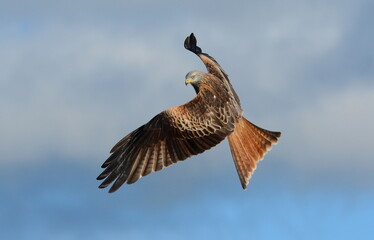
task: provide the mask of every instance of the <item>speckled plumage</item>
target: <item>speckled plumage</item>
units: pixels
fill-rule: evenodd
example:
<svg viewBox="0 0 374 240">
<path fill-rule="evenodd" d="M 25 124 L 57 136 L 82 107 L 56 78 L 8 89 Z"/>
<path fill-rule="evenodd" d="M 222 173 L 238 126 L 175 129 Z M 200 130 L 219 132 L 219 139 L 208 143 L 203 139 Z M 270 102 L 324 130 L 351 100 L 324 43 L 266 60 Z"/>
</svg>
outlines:
<svg viewBox="0 0 374 240">
<path fill-rule="evenodd" d="M 147 123 L 126 136 L 115 145 L 111 151 L 112 155 L 101 166 L 106 169 L 98 176 L 98 180 L 104 180 L 99 187 L 104 188 L 114 182 L 109 192 L 114 192 L 125 182 L 129 184 L 136 182 L 141 177 L 162 169 L 172 164 L 203 152 L 215 146 L 228 137 L 231 150 L 243 189 L 247 185 L 250 177 L 256 167 L 257 163 L 277 140 L 280 136 L 280 132 L 273 132 L 262 129 L 252 124 L 243 117 L 239 99 L 230 83 L 227 75 L 213 58 L 203 52 L 196 44 L 196 39 L 192 33 L 185 41 L 185 48 L 197 54 L 206 66 L 208 73 L 199 73 L 199 81 L 192 83 L 198 95 L 186 104 L 168 109 L 157 115 Z"/>
</svg>

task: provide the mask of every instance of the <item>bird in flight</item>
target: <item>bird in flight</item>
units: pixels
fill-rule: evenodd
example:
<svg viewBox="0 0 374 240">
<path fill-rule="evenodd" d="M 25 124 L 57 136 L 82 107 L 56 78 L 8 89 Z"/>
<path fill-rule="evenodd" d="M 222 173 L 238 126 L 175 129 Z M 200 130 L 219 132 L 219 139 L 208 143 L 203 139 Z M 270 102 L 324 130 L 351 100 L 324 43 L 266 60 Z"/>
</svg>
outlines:
<svg viewBox="0 0 374 240">
<path fill-rule="evenodd" d="M 183 105 L 170 108 L 153 117 L 149 122 L 138 128 L 120 140 L 110 151 L 111 155 L 102 165 L 103 171 L 96 180 L 104 180 L 98 188 L 105 188 L 113 182 L 109 192 L 115 192 L 125 183 L 130 184 L 134 183 L 142 177 L 154 172 L 159 171 L 166 167 L 195 155 L 199 154 L 217 145 L 227 137 L 235 165 L 238 173 L 242 188 L 246 188 L 257 164 L 278 140 L 281 133 L 263 129 L 253 124 L 242 116 L 243 112 L 240 101 L 229 80 L 228 76 L 214 58 L 203 52 L 197 45 L 197 41 L 193 33 L 184 41 L 184 47 L 198 56 L 204 64 L 208 73 L 197 71 L 191 71 L 186 75 L 185 84 L 191 84 L 196 92 L 196 97 Z"/>
</svg>

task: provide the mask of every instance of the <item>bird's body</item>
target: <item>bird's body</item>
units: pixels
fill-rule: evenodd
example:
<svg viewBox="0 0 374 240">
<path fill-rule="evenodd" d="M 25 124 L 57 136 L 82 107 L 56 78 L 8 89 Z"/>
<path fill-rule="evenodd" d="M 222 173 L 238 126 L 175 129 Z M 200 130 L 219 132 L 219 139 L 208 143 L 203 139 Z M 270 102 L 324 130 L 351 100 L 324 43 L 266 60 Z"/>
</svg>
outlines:
<svg viewBox="0 0 374 240">
<path fill-rule="evenodd" d="M 280 136 L 280 132 L 273 132 L 259 128 L 248 121 L 243 116 L 239 98 L 232 87 L 227 75 L 213 58 L 206 54 L 197 46 L 195 37 L 192 33 L 185 41 L 185 48 L 193 52 L 199 56 L 207 67 L 208 73 L 197 71 L 190 71 L 186 77 L 186 84 L 191 83 L 196 91 L 196 97 L 184 105 L 168 109 L 155 116 L 154 118 L 125 137 L 116 144 L 111 151 L 112 155 L 101 166 L 106 169 L 99 175 L 98 180 L 105 179 L 99 187 L 103 188 L 114 182 L 109 192 L 115 192 L 125 181 L 129 184 L 136 182 L 140 177 L 145 176 L 152 172 L 160 170 L 172 164 L 203 152 L 215 146 L 227 137 L 242 186 L 245 189 L 251 175 L 255 169 L 258 162 L 277 140 Z"/>
</svg>

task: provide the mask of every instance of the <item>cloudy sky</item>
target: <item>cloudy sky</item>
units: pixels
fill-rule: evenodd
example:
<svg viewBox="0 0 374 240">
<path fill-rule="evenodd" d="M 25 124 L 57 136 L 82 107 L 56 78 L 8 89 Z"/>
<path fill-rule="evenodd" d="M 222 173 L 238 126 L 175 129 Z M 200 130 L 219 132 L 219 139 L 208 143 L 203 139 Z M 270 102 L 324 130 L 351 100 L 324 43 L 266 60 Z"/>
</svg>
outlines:
<svg viewBox="0 0 374 240">
<path fill-rule="evenodd" d="M 294 0 L 236 1 L 146 1 L 2 1 L 0 10 L 0 233 L 6 239 L 257 239 L 372 239 L 374 235 L 374 154 L 372 140 L 374 133 L 374 59 L 373 0 L 298 1 Z M 143 178 L 134 185 L 126 185 L 113 195 L 97 188 L 96 176 L 101 172 L 100 166 L 107 157 L 109 149 L 122 137 L 166 108 L 182 104 L 194 97 L 194 90 L 184 85 L 184 75 L 192 69 L 206 70 L 198 58 L 183 48 L 183 41 L 193 31 L 202 49 L 213 56 L 227 72 L 241 99 L 245 117 L 261 127 L 283 132 L 281 140 L 259 165 L 247 190 L 242 191 L 226 140 L 210 151 Z"/>
</svg>

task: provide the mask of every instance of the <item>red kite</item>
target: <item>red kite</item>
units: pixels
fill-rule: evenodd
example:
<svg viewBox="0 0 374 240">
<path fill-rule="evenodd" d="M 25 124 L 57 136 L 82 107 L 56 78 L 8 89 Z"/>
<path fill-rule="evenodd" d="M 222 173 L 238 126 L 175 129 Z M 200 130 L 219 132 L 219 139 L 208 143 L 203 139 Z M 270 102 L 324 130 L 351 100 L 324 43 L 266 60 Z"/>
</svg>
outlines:
<svg viewBox="0 0 374 240">
<path fill-rule="evenodd" d="M 185 83 L 193 86 L 197 94 L 195 98 L 183 105 L 165 110 L 156 116 L 147 123 L 129 134 L 119 141 L 111 150 L 111 155 L 101 166 L 106 169 L 96 178 L 100 180 L 105 179 L 98 188 L 104 188 L 114 182 L 109 191 L 114 192 L 125 183 L 132 184 L 142 177 L 168 166 L 203 152 L 215 146 L 227 137 L 229 142 L 232 155 L 243 189 L 245 189 L 257 164 L 278 140 L 282 133 L 270 131 L 257 127 L 242 116 L 243 111 L 239 99 L 230 82 L 228 76 L 216 61 L 197 46 L 196 38 L 193 33 L 184 41 L 184 47 L 198 56 L 206 66 L 208 73 L 197 71 L 191 71 L 186 76 Z"/>
</svg>

